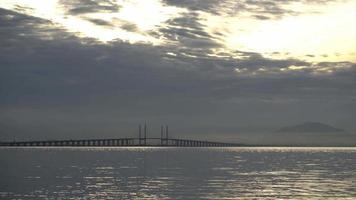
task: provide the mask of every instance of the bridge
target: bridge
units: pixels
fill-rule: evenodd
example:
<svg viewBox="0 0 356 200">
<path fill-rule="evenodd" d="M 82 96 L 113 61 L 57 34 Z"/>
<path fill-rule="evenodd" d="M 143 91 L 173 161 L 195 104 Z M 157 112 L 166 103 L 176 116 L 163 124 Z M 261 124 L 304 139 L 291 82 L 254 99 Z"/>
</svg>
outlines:
<svg viewBox="0 0 356 200">
<path fill-rule="evenodd" d="M 186 139 L 168 138 L 168 126 L 161 126 L 161 137 L 147 137 L 147 128 L 146 123 L 143 128 L 143 134 L 141 124 L 139 127 L 139 133 L 138 137 L 129 138 L 103 139 L 92 139 L 70 140 L 54 140 L 32 141 L 20 141 L 4 142 L 0 142 L 0 146 L 13 146 L 17 147 L 36 146 L 40 147 L 42 146 L 49 147 L 53 146 L 66 147 L 64 146 L 73 147 L 117 147 L 140 146 L 144 146 L 167 147 L 225 147 L 242 146 L 242 144 L 232 143 L 218 142 Z"/>
</svg>

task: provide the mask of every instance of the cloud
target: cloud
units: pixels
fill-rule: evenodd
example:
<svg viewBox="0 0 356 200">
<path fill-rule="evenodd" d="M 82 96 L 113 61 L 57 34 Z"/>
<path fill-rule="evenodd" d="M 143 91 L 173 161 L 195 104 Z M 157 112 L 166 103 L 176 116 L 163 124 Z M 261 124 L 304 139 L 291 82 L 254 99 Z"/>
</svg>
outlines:
<svg viewBox="0 0 356 200">
<path fill-rule="evenodd" d="M 97 19 L 88 19 L 88 20 L 97 25 L 104 26 L 112 26 L 114 25 L 110 22 L 105 20 Z"/>
<path fill-rule="evenodd" d="M 193 12 L 191 13 L 186 13 L 181 16 L 167 21 L 165 27 L 159 30 L 159 34 L 167 40 L 170 41 L 174 41 L 179 43 L 179 46 L 184 46 L 184 47 L 200 49 L 203 48 L 205 49 L 210 48 L 215 48 L 221 46 L 221 44 L 215 40 L 214 36 L 210 35 L 205 29 L 204 25 L 199 22 L 199 15 Z"/>
<path fill-rule="evenodd" d="M 299 60 L 295 59 L 279 60 L 263 58 L 263 57 L 258 58 L 254 58 L 240 61 L 235 69 L 238 75 L 247 76 L 267 76 L 271 75 L 276 76 L 289 76 L 293 75 L 300 76 L 327 76 L 336 76 L 336 75 L 344 72 L 351 73 L 355 72 L 356 64 L 351 62 L 325 62 L 313 63 Z"/>
<path fill-rule="evenodd" d="M 168 21 L 166 27 L 155 33 L 172 40 L 174 44 L 158 46 L 136 43 L 132 44 L 118 40 L 105 43 L 101 43 L 94 39 L 78 37 L 64 29 L 53 25 L 50 21 L 24 15 L 1 9 L 0 57 L 0 126 L 4 128 L 0 136 L 20 135 L 26 133 L 40 138 L 47 137 L 90 137 L 101 133 L 100 137 L 115 136 L 129 132 L 139 123 L 148 119 L 152 124 L 167 123 L 172 125 L 177 132 L 183 133 L 202 134 L 214 130 L 218 132 L 226 127 L 232 132 L 238 127 L 247 127 L 259 124 L 263 133 L 265 126 L 275 126 L 300 120 L 312 120 L 335 121 L 348 129 L 354 127 L 355 104 L 356 70 L 355 64 L 350 62 L 310 62 L 292 58 L 278 59 L 268 58 L 257 52 L 237 51 L 230 53 L 215 51 L 220 48 L 215 38 L 205 31 L 197 16 L 191 13 Z M 200 130 L 195 133 L 190 130 Z"/>
<path fill-rule="evenodd" d="M 69 15 L 79 15 L 91 13 L 104 12 L 114 12 L 112 13 L 119 11 L 120 7 L 119 5 L 109 0 L 100 1 L 100 2 L 92 0 L 60 0 L 59 2 L 66 10 Z"/>
<path fill-rule="evenodd" d="M 248 14 L 252 17 L 263 20 L 272 18 L 276 19 L 281 18 L 285 16 L 296 15 L 303 13 L 301 10 L 300 12 L 287 6 L 298 3 L 302 4 L 315 5 L 322 5 L 339 2 L 341 1 L 337 0 L 318 0 L 308 1 L 302 0 L 294 1 L 290 0 L 284 1 L 274 1 L 266 0 L 262 1 L 254 0 L 247 0 L 239 1 L 227 0 L 223 1 L 219 0 L 196 0 L 192 1 L 180 0 L 165 0 L 164 2 L 169 5 L 179 6 L 194 11 L 200 11 L 210 13 L 214 15 L 231 16 L 235 16 L 244 13 Z"/>
</svg>

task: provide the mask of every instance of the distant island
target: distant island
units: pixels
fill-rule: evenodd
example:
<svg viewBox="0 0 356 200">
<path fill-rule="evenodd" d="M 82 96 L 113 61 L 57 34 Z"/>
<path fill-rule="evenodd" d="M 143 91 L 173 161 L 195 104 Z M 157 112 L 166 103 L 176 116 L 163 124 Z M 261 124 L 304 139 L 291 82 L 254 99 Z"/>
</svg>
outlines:
<svg viewBox="0 0 356 200">
<path fill-rule="evenodd" d="M 342 129 L 336 128 L 332 126 L 318 122 L 304 122 L 304 123 L 296 125 L 284 127 L 277 130 L 276 132 L 279 133 L 346 133 L 346 131 Z"/>
</svg>

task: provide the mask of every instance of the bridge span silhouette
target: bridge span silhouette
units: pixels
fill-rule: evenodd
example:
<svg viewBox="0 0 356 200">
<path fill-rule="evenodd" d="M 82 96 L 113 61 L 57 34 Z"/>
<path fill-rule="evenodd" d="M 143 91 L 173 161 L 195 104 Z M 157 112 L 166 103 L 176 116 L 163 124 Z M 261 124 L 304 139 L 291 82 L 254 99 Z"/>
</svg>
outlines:
<svg viewBox="0 0 356 200">
<path fill-rule="evenodd" d="M 147 137 L 147 127 L 145 123 L 143 130 L 140 124 L 138 133 L 139 131 L 138 137 L 126 138 L 95 139 L 89 139 L 67 140 L 54 140 L 22 141 L 0 142 L 0 146 L 13 146 L 17 147 L 36 146 L 40 147 L 43 146 L 48 147 L 57 146 L 62 147 L 60 146 L 77 147 L 117 147 L 140 146 L 165 147 L 226 147 L 243 146 L 242 144 L 234 143 L 219 142 L 200 140 L 169 138 L 168 126 L 161 126 L 161 137 Z"/>
</svg>

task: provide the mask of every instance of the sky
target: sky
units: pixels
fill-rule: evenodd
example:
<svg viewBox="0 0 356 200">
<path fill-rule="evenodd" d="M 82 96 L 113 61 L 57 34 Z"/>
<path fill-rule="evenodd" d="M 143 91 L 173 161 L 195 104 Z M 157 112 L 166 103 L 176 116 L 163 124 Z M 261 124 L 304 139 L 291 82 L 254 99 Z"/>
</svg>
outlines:
<svg viewBox="0 0 356 200">
<path fill-rule="evenodd" d="M 198 138 L 220 140 L 262 142 L 269 139 L 274 142 L 273 132 L 281 127 L 311 121 L 322 122 L 345 130 L 351 134 L 356 134 L 356 25 L 355 0 L 244 0 L 240 1 L 226 0 L 59 0 L 36 1 L 30 0 L 0 0 L 0 140 L 13 140 L 122 137 L 137 135 L 138 124 L 148 123 L 150 136 L 158 136 L 161 123 L 169 125 L 172 137 Z M 348 140 L 352 137 L 339 135 L 332 139 Z"/>
</svg>

